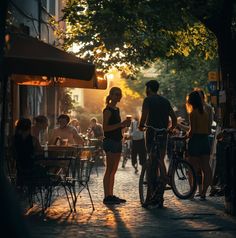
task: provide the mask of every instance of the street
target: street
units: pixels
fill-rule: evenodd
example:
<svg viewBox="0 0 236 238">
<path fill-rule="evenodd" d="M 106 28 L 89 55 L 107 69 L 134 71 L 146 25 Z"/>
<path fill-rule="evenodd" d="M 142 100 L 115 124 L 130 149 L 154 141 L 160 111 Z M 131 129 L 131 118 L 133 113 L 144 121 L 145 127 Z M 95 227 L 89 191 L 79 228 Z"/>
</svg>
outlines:
<svg viewBox="0 0 236 238">
<path fill-rule="evenodd" d="M 77 213 L 70 213 L 66 198 L 57 199 L 43 216 L 38 207 L 33 207 L 26 215 L 26 219 L 33 238 L 91 237 L 101 238 L 106 237 L 112 238 L 119 237 L 125 238 L 148 237 L 190 237 L 194 238 L 211 237 L 221 237 L 228 238 L 235 237 L 236 233 L 236 218 L 228 215 L 224 211 L 224 197 L 207 197 L 207 201 L 200 201 L 196 198 L 192 200 L 180 200 L 176 198 L 171 190 L 165 192 L 165 200 L 164 204 L 165 208 L 161 209 L 157 208 L 150 210 L 145 209 L 140 206 L 138 190 L 138 184 L 139 174 L 135 174 L 129 160 L 125 169 L 120 165 L 116 177 L 114 194 L 126 199 L 127 203 L 123 204 L 106 206 L 102 203 L 103 197 L 103 187 L 102 183 L 104 167 L 99 167 L 98 176 L 94 168 L 90 180 L 90 187 L 96 211 L 92 211 L 92 207 L 86 190 L 83 191 L 77 203 Z"/>
</svg>

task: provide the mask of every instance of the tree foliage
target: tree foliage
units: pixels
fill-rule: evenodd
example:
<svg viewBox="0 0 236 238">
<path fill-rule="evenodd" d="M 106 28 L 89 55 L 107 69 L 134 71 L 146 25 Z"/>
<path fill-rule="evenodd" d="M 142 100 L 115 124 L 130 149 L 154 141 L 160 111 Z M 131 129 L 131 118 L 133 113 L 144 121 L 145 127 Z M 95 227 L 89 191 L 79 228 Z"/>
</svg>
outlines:
<svg viewBox="0 0 236 238">
<path fill-rule="evenodd" d="M 71 98 L 71 94 L 70 90 L 61 90 L 60 93 L 61 103 L 60 108 L 61 112 L 67 114 L 71 112 L 71 111 L 74 107 L 74 105 L 75 101 Z"/>
<path fill-rule="evenodd" d="M 142 98 L 145 96 L 145 92 L 144 87 L 146 82 L 152 79 L 156 79 L 159 81 L 160 85 L 159 93 L 168 98 L 172 102 L 173 106 L 179 107 L 185 103 L 186 96 L 190 92 L 196 87 L 201 88 L 208 94 L 207 84 L 206 83 L 208 79 L 208 71 L 216 71 L 217 65 L 215 60 L 211 60 L 206 65 L 205 60 L 198 60 L 197 63 L 195 58 L 189 57 L 182 60 L 183 59 L 167 60 L 159 60 L 153 64 L 151 68 L 147 70 L 141 71 L 137 74 L 136 80 L 126 80 L 125 82 L 127 87 L 132 89 L 132 90 L 140 95 L 138 96 Z"/>
<path fill-rule="evenodd" d="M 198 56 L 205 59 L 214 58 L 216 54 L 216 42 L 212 33 L 195 17 L 191 15 L 191 11 L 207 21 L 208 15 L 218 8 L 215 2 L 219 4 L 223 1 L 189 1 L 182 0 L 178 1 L 172 0 L 109 0 L 69 0 L 64 10 L 64 18 L 67 22 L 68 28 L 66 36 L 64 36 L 65 44 L 68 47 L 74 43 L 78 43 L 80 48 L 77 53 L 80 57 L 84 57 L 94 62 L 102 68 L 106 69 L 112 66 L 116 66 L 121 67 L 125 65 L 133 72 L 137 66 L 148 66 L 158 58 L 172 58 L 177 55 L 186 57 L 192 55 Z M 207 6 L 207 9 L 202 6 Z"/>
</svg>

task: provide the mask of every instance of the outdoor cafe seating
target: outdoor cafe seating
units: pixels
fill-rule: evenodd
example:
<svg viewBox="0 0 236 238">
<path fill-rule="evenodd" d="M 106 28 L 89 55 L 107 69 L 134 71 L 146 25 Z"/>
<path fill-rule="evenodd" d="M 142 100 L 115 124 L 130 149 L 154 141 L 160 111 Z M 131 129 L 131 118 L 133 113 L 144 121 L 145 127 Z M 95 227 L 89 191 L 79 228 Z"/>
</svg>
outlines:
<svg viewBox="0 0 236 238">
<path fill-rule="evenodd" d="M 43 213 L 51 206 L 53 202 L 59 198 L 65 198 L 68 203 L 70 211 L 76 211 L 76 207 L 79 203 L 79 198 L 84 190 L 88 192 L 88 193 L 92 208 L 94 210 L 94 206 L 91 192 L 89 188 L 90 175 L 94 164 L 94 154 L 95 146 L 79 146 L 75 145 L 71 146 L 62 146 L 48 145 L 47 150 L 44 150 L 44 154 L 36 158 L 36 164 L 40 165 L 39 168 L 45 168 L 46 173 L 39 173 L 27 176 L 23 176 L 20 183 L 16 183 L 15 175 L 9 169 L 10 180 L 15 187 L 23 193 L 28 202 L 30 209 L 35 205 L 40 207 Z M 11 163 L 8 167 L 12 167 Z"/>
<path fill-rule="evenodd" d="M 76 147 L 78 155 L 76 162 L 74 166 L 75 167 L 73 171 L 72 176 L 66 177 L 63 184 L 65 189 L 66 194 L 68 194 L 67 198 L 70 205 L 71 210 L 76 211 L 76 206 L 78 201 L 79 195 L 80 195 L 82 191 L 87 190 L 93 210 L 95 210 L 94 204 L 93 202 L 91 193 L 89 188 L 89 184 L 91 172 L 94 164 L 94 156 L 95 146 L 80 146 Z M 69 191 L 69 194 L 66 192 Z"/>
<path fill-rule="evenodd" d="M 91 192 L 89 188 L 90 175 L 93 167 L 94 161 L 93 156 L 94 146 L 79 146 L 75 145 L 71 146 L 62 146 L 48 145 L 42 156 L 37 157 L 36 163 L 46 169 L 47 173 L 39 176 L 39 172 L 37 175 L 21 176 L 21 182 L 15 183 L 15 179 L 12 180 L 21 192 L 23 191 L 27 199 L 30 209 L 34 205 L 38 205 L 44 214 L 46 209 L 50 207 L 54 201 L 60 197 L 66 198 L 71 212 L 76 210 L 76 206 L 79 201 L 79 197 L 84 190 L 87 190 L 93 211 L 95 209 L 92 198 Z"/>
</svg>

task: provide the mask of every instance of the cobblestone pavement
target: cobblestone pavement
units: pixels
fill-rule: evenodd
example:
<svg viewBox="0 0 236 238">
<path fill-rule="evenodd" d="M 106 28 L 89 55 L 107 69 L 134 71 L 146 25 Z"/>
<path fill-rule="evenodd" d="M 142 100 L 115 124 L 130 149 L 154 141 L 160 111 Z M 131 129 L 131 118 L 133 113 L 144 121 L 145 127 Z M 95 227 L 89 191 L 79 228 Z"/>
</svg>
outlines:
<svg viewBox="0 0 236 238">
<path fill-rule="evenodd" d="M 207 197 L 207 201 L 191 200 L 180 200 L 175 197 L 171 191 L 166 191 L 164 204 L 166 208 L 160 209 L 156 208 L 151 210 L 144 209 L 140 205 L 138 191 L 138 184 L 139 174 L 135 174 L 128 160 L 127 168 L 121 168 L 121 165 L 117 172 L 114 192 L 116 195 L 127 199 L 127 204 L 107 206 L 102 203 L 103 197 L 103 189 L 102 182 L 104 167 L 99 167 L 98 176 L 95 170 L 91 175 L 90 188 L 94 202 L 95 210 L 93 212 L 87 192 L 83 191 L 78 201 L 76 213 L 70 213 L 67 201 L 65 197 L 56 200 L 43 216 L 38 207 L 36 206 L 29 210 L 26 215 L 26 219 L 33 237 L 38 238 L 86 237 L 93 238 L 107 237 L 111 238 L 120 237 L 124 238 L 149 237 L 190 237 L 195 238 L 222 237 L 227 238 L 236 237 L 236 218 L 228 215 L 224 211 L 224 197 Z"/>
</svg>

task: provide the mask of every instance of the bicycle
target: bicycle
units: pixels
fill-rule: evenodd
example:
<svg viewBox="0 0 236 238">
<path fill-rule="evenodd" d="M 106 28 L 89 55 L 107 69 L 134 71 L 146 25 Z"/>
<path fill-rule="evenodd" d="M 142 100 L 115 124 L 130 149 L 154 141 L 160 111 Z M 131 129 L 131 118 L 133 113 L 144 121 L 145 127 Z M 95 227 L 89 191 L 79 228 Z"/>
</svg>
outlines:
<svg viewBox="0 0 236 238">
<path fill-rule="evenodd" d="M 188 161 L 184 160 L 186 149 L 186 141 L 184 137 L 172 136 L 173 142 L 173 156 L 170 162 L 169 166 L 167 170 L 166 176 L 164 176 L 164 169 L 161 165 L 160 161 L 160 157 L 159 146 L 160 140 L 164 135 L 171 134 L 165 128 L 159 129 L 149 126 L 145 127 L 154 130 L 154 138 L 152 146 L 146 163 L 142 168 L 139 180 L 139 191 L 140 201 L 143 206 L 148 206 L 149 202 L 153 201 L 154 199 L 158 199 L 163 202 L 162 196 L 164 193 L 166 183 L 169 184 L 173 192 L 178 198 L 183 199 L 188 199 L 192 197 L 196 190 L 196 176 L 193 168 Z M 153 177 L 147 176 L 147 170 L 151 171 L 150 165 L 152 166 L 154 161 L 155 171 L 154 169 L 155 177 L 154 188 L 153 192 L 148 191 L 148 183 L 150 187 L 150 181 Z"/>
</svg>

